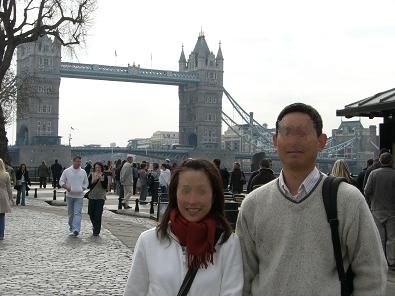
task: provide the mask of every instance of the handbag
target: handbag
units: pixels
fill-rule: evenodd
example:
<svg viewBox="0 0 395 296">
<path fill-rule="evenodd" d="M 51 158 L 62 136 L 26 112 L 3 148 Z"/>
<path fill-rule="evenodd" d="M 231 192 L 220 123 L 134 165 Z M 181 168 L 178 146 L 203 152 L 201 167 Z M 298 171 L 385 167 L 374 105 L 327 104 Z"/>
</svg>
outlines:
<svg viewBox="0 0 395 296">
<path fill-rule="evenodd" d="M 353 284 L 354 274 L 351 268 L 351 264 L 346 272 L 345 272 L 343 263 L 340 240 L 338 228 L 339 224 L 337 213 L 337 191 L 340 183 L 347 180 L 343 178 L 329 176 L 324 180 L 323 187 L 323 198 L 325 210 L 327 215 L 328 223 L 330 224 L 333 247 L 336 264 L 339 280 L 341 284 L 341 296 L 348 296 L 352 295 L 353 289 Z"/>
<path fill-rule="evenodd" d="M 187 273 L 182 283 L 178 293 L 177 296 L 186 296 L 188 293 L 190 289 L 194 279 L 198 270 L 198 268 L 193 266 L 195 265 L 193 263 L 192 266 L 189 268 Z M 216 232 L 215 237 L 214 245 L 216 245 L 223 231 L 217 228 Z"/>
<path fill-rule="evenodd" d="M 90 193 L 92 189 L 88 190 L 84 195 L 84 198 L 89 199 L 89 193 Z M 93 188 L 94 188 L 98 182 L 99 182 L 100 178 L 98 178 L 95 183 L 90 187 Z"/>
</svg>

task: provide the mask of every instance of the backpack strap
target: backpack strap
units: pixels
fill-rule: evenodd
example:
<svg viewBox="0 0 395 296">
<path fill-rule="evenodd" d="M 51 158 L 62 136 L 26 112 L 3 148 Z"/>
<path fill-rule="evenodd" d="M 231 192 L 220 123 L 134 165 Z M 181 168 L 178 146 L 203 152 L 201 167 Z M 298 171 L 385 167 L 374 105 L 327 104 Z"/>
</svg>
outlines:
<svg viewBox="0 0 395 296">
<path fill-rule="evenodd" d="M 329 176 L 324 179 L 322 192 L 324 204 L 327 216 L 328 221 L 330 225 L 334 253 L 338 274 L 339 279 L 341 284 L 341 295 L 344 296 L 350 295 L 347 283 L 347 277 L 344 268 L 342 255 L 341 248 L 340 238 L 338 229 L 339 223 L 337 212 L 337 193 L 339 185 L 342 182 L 346 179 L 332 176 Z"/>
</svg>

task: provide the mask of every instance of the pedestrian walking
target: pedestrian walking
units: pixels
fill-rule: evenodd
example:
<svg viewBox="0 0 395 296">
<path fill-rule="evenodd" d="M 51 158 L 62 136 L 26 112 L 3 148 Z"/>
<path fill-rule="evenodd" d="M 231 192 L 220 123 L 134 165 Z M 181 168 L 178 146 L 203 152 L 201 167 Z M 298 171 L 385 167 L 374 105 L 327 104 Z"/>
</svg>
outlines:
<svg viewBox="0 0 395 296">
<path fill-rule="evenodd" d="M 2 159 L 0 159 L 0 240 L 4 240 L 5 226 L 5 214 L 11 212 L 11 205 L 13 205 L 13 199 L 11 185 L 11 179 L 8 173 L 7 173 L 5 165 Z"/>
<path fill-rule="evenodd" d="M 367 169 L 373 164 L 374 160 L 372 159 L 368 159 L 367 162 L 366 167 L 362 169 L 362 170 L 358 175 L 356 181 L 357 186 L 360 191 L 364 194 L 364 190 L 363 183 L 366 173 Z"/>
<path fill-rule="evenodd" d="M 61 176 L 59 181 L 59 185 L 67 191 L 66 196 L 68 210 L 69 226 L 70 236 L 78 236 L 81 230 L 81 226 L 82 212 L 84 191 L 89 185 L 88 179 L 85 171 L 81 167 L 81 156 L 75 156 L 72 161 L 72 165 L 68 168 L 64 170 Z"/>
<path fill-rule="evenodd" d="M 50 171 L 48 167 L 45 162 L 46 161 L 42 161 L 41 165 L 39 166 L 38 171 L 39 178 L 40 188 L 46 188 L 47 183 L 47 179 L 48 179 L 50 175 Z"/>
<path fill-rule="evenodd" d="M 116 161 L 114 175 L 115 187 L 115 191 L 118 196 L 120 193 L 120 185 L 121 187 L 120 180 L 120 174 L 122 166 L 122 161 L 123 160 L 119 159 Z"/>
<path fill-rule="evenodd" d="M 224 190 L 225 191 L 227 191 L 228 190 L 229 182 L 230 175 L 227 169 L 225 168 L 221 168 L 221 160 L 219 159 L 214 159 L 213 162 L 216 166 L 220 173 L 221 178 Z"/>
<path fill-rule="evenodd" d="M 149 174 L 148 178 L 150 190 L 153 202 L 156 203 L 158 202 L 158 198 L 159 182 L 159 178 L 161 171 L 160 173 L 159 164 L 157 163 L 153 163 L 153 169 Z"/>
<path fill-rule="evenodd" d="M 143 162 L 144 163 L 141 163 L 139 172 L 140 188 L 140 194 L 139 201 L 141 202 L 145 202 L 148 192 L 148 178 L 147 167 L 147 163 Z"/>
<path fill-rule="evenodd" d="M 367 168 L 364 178 L 363 184 L 363 188 L 365 188 L 367 181 L 367 180 L 369 176 L 372 171 L 381 167 L 381 164 L 379 160 L 380 157 L 383 153 L 390 152 L 389 149 L 385 148 L 381 148 L 383 149 L 380 149 L 379 155 L 378 157 L 374 159 L 373 164 Z"/>
<path fill-rule="evenodd" d="M 272 165 L 272 161 L 269 159 L 262 159 L 260 162 L 260 167 L 259 171 L 257 175 L 253 177 L 250 183 L 250 189 L 251 191 L 260 187 L 261 186 L 266 184 L 275 179 L 277 178 L 274 174 L 273 170 L 271 169 Z"/>
<path fill-rule="evenodd" d="M 243 283 L 242 272 L 242 261 L 239 241 L 236 235 L 232 233 L 231 227 L 225 217 L 224 212 L 224 196 L 219 172 L 209 160 L 186 160 L 174 170 L 169 187 L 169 205 L 165 212 L 161 223 L 156 227 L 142 233 L 137 242 L 133 255 L 132 264 L 125 290 L 124 295 L 146 295 L 150 296 L 165 295 L 188 295 L 192 296 L 213 295 L 227 295 L 232 296 L 241 295 Z M 184 277 L 192 282 L 189 288 L 178 294 L 181 287 L 185 288 L 183 281 Z"/>
<path fill-rule="evenodd" d="M 61 188 L 61 186 L 59 184 L 59 178 L 61 177 L 63 168 L 62 167 L 60 163 L 59 164 L 57 159 L 56 158 L 54 164 L 51 165 L 52 179 L 53 177 L 53 185 L 52 183 L 53 188 Z"/>
<path fill-rule="evenodd" d="M 282 169 L 277 179 L 253 191 L 243 200 L 237 221 L 236 230 L 241 242 L 244 270 L 244 282 L 243 295 L 273 295 L 277 296 L 300 295 L 306 296 L 327 295 L 350 295 L 341 293 L 341 286 L 334 253 L 334 243 L 323 200 L 323 183 L 326 176 L 317 169 L 316 164 L 317 155 L 325 146 L 327 138 L 322 131 L 323 125 L 321 117 L 313 107 L 302 103 L 296 103 L 283 108 L 276 121 L 276 131 L 273 137 L 273 143 L 282 165 Z M 354 286 L 353 295 L 383 296 L 386 291 L 387 267 L 376 225 L 363 196 L 357 188 L 345 182 L 341 182 L 337 192 L 337 217 L 336 224 L 340 238 L 339 243 L 345 270 L 352 269 L 355 277 L 350 281 Z"/>
<path fill-rule="evenodd" d="M 120 181 L 123 187 L 124 197 L 123 201 L 122 203 L 125 209 L 127 209 L 131 208 L 129 204 L 130 199 L 133 194 L 133 167 L 132 169 L 133 158 L 131 155 L 127 155 L 127 160 L 122 167 L 120 175 Z"/>
<path fill-rule="evenodd" d="M 104 167 L 102 163 L 96 162 L 93 167 L 93 173 L 88 177 L 89 185 L 88 189 L 90 189 L 88 196 L 89 199 L 88 204 L 88 214 L 89 214 L 93 229 L 93 236 L 97 236 L 100 234 L 103 209 L 106 198 L 106 196 L 108 181 L 107 177 L 104 173 Z"/>
<path fill-rule="evenodd" d="M 114 171 L 112 163 L 112 161 L 108 161 L 106 165 L 104 167 L 104 173 L 106 176 L 108 181 L 107 188 L 107 192 L 111 192 L 111 189 L 114 188 L 113 183 L 113 175 Z"/>
<path fill-rule="evenodd" d="M 90 160 L 88 160 L 85 165 L 85 168 L 84 169 L 88 177 L 90 176 L 92 169 L 92 161 Z"/>
<path fill-rule="evenodd" d="M 241 170 L 241 166 L 239 162 L 234 162 L 233 171 L 231 172 L 230 183 L 231 191 L 235 194 L 239 194 L 243 192 L 243 187 L 245 183 L 246 185 L 246 180 L 244 172 Z"/>
<path fill-rule="evenodd" d="M 332 168 L 330 175 L 337 177 L 341 177 L 345 179 L 347 183 L 357 187 L 357 185 L 356 181 L 352 178 L 351 173 L 347 164 L 343 159 L 339 159 L 337 160 L 336 160 Z"/>
<path fill-rule="evenodd" d="M 137 193 L 137 184 L 139 177 L 139 175 L 137 165 L 138 164 L 134 163 L 132 164 L 133 178 L 133 195 L 136 195 Z"/>
<path fill-rule="evenodd" d="M 364 190 L 366 199 L 368 200 L 371 205 L 372 213 L 379 231 L 383 247 L 387 260 L 390 269 L 395 270 L 395 169 L 393 169 L 393 156 L 388 152 L 381 154 L 380 159 L 381 168 L 372 171 L 369 176 Z"/>
<path fill-rule="evenodd" d="M 26 205 L 26 192 L 29 184 L 31 187 L 31 184 L 28 171 L 25 164 L 23 163 L 22 163 L 16 172 L 16 184 L 14 188 L 17 190 L 17 194 L 16 203 L 17 207 L 20 203 L 22 207 Z"/>
<path fill-rule="evenodd" d="M 160 176 L 159 177 L 159 181 L 161 196 L 161 201 L 163 202 L 167 202 L 168 200 L 168 189 L 170 181 L 171 172 L 166 163 L 162 163 L 161 168 Z"/>
</svg>

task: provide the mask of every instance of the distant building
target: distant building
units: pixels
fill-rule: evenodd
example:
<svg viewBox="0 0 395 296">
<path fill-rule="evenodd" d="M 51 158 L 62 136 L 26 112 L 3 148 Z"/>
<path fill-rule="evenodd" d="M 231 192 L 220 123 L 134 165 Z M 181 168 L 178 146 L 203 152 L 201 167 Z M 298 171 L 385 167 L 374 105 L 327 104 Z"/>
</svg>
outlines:
<svg viewBox="0 0 395 296">
<path fill-rule="evenodd" d="M 222 137 L 222 149 L 229 151 L 238 152 L 251 152 L 253 153 L 261 151 L 270 151 L 272 148 L 272 140 L 271 136 L 275 129 L 268 129 L 266 124 L 262 125 L 265 130 L 265 134 L 259 133 L 256 131 L 251 131 L 249 124 L 243 124 L 239 125 L 235 125 L 227 129 Z M 257 130 L 260 128 L 256 126 Z"/>
<path fill-rule="evenodd" d="M 149 149 L 150 147 L 150 139 L 148 138 L 136 138 L 128 141 L 127 147 L 133 149 Z"/>
<path fill-rule="evenodd" d="M 179 143 L 179 132 L 169 131 L 157 131 L 151 136 L 150 141 L 150 147 L 153 149 L 171 149 L 172 145 L 175 144 Z"/>
<path fill-rule="evenodd" d="M 333 149 L 330 153 L 329 157 L 364 158 L 366 159 L 378 154 L 379 147 L 379 137 L 377 134 L 377 127 L 371 124 L 368 128 L 364 128 L 360 120 L 355 121 L 342 121 L 338 129 L 332 129 L 332 135 L 328 141 L 327 148 L 329 151 L 331 147 L 337 147 L 337 149 Z"/>
</svg>

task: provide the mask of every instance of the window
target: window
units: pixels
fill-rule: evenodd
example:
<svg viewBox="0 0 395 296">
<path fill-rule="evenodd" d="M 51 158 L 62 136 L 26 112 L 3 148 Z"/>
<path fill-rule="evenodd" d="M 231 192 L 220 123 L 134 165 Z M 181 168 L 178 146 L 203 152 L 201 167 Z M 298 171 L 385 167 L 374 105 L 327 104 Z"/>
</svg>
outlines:
<svg viewBox="0 0 395 296">
<path fill-rule="evenodd" d="M 42 104 L 38 105 L 38 113 L 52 113 L 52 105 L 46 104 Z"/>
<path fill-rule="evenodd" d="M 50 121 L 37 121 L 37 135 L 40 136 L 47 136 L 52 134 L 52 125 Z"/>
</svg>

